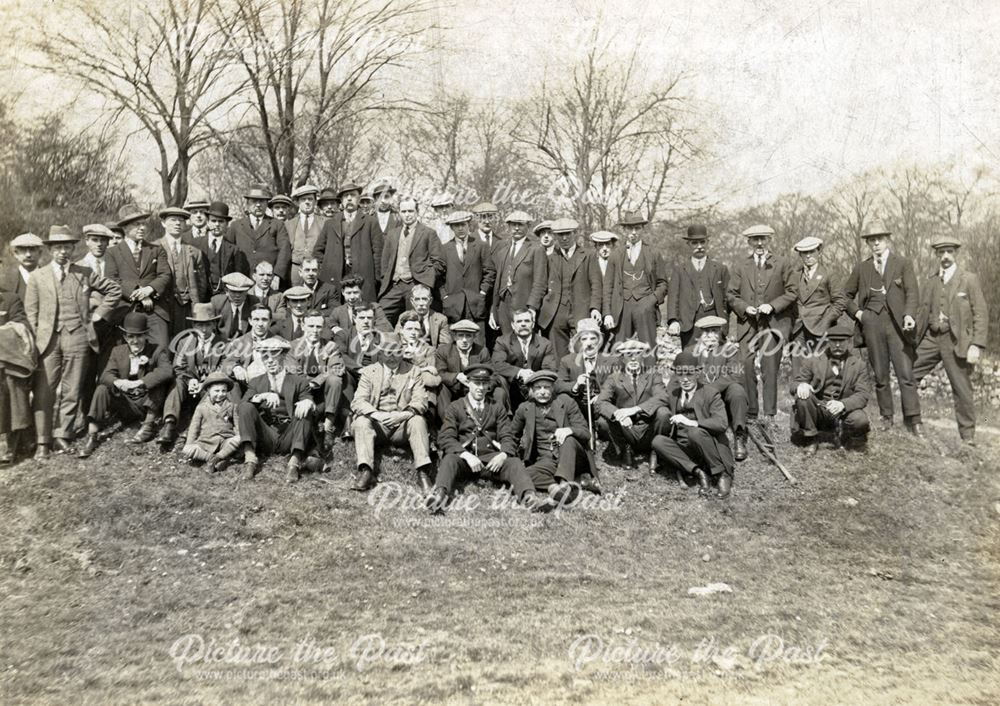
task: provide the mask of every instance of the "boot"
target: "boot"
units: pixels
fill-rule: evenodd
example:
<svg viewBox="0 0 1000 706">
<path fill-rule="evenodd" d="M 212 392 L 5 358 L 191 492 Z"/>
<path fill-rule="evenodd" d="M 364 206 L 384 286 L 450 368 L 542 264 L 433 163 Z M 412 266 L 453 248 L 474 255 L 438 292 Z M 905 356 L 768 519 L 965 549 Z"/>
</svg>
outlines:
<svg viewBox="0 0 1000 706">
<path fill-rule="evenodd" d="M 719 478 L 717 494 L 719 498 L 725 498 L 730 495 L 732 486 L 732 477 L 727 473 L 723 473 Z"/>
<path fill-rule="evenodd" d="M 131 443 L 142 444 L 149 442 L 155 437 L 155 430 L 153 422 L 144 422 L 140 427 L 136 434 L 131 438 Z"/>
<path fill-rule="evenodd" d="M 361 492 L 366 492 L 372 489 L 377 483 L 373 470 L 366 465 L 359 466 L 359 475 L 356 481 L 352 487 L 353 490 Z"/>
<path fill-rule="evenodd" d="M 418 470 L 418 479 L 423 493 L 428 494 L 433 490 L 433 484 L 429 472 L 429 466 L 426 466 Z"/>
<path fill-rule="evenodd" d="M 425 498 L 425 508 L 433 515 L 440 515 L 444 514 L 448 499 L 448 495 L 444 488 L 437 488 Z"/>
<path fill-rule="evenodd" d="M 657 473 L 658 457 L 655 451 L 651 451 L 649 455 L 649 474 L 654 477 Z"/>
<path fill-rule="evenodd" d="M 172 417 L 168 417 L 164 422 L 162 429 L 156 440 L 157 444 L 164 450 L 170 449 L 176 439 L 176 420 Z"/>
<path fill-rule="evenodd" d="M 709 479 L 707 474 L 702 468 L 696 468 L 692 471 L 697 480 L 699 487 L 699 495 L 706 495 L 709 490 Z"/>
<path fill-rule="evenodd" d="M 734 457 L 737 462 L 744 461 L 747 457 L 747 432 L 745 429 L 738 431 L 735 435 L 734 448 Z"/>
<path fill-rule="evenodd" d="M 337 435 L 332 425 L 330 425 L 325 428 L 323 438 L 323 449 L 328 455 L 332 452 L 337 440 Z"/>
<path fill-rule="evenodd" d="M 8 465 L 12 463 L 14 458 L 14 453 L 8 441 L 7 435 L 0 435 L 0 465 Z"/>
<path fill-rule="evenodd" d="M 635 463 L 633 451 L 631 447 L 627 446 L 623 453 L 623 465 L 625 469 L 630 470 L 635 470 L 637 467 L 636 463 Z"/>
<path fill-rule="evenodd" d="M 98 436 L 95 432 L 94 434 L 88 434 L 86 438 L 83 446 L 78 453 L 78 457 L 82 459 L 90 457 L 96 450 L 98 445 Z"/>
</svg>

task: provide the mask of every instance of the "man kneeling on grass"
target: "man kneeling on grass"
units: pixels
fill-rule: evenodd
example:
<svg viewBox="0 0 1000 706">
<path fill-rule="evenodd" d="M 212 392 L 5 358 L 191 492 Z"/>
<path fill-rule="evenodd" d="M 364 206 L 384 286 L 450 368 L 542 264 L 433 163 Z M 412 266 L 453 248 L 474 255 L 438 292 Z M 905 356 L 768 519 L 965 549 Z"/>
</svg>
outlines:
<svg viewBox="0 0 1000 706">
<path fill-rule="evenodd" d="M 565 505 L 572 502 L 577 494 L 577 488 L 574 482 L 579 472 L 581 487 L 596 493 L 600 491 L 592 476 L 587 448 L 590 438 L 590 432 L 576 402 L 566 395 L 554 396 L 554 386 L 558 376 L 555 372 L 543 370 L 534 373 L 528 381 L 529 399 L 518 407 L 513 420 L 513 435 L 519 442 L 520 455 L 537 490 L 548 491 L 550 501 L 556 505 Z"/>
<path fill-rule="evenodd" d="M 232 456 L 240 446 L 240 440 L 235 428 L 236 414 L 236 407 L 229 397 L 234 381 L 219 370 L 208 375 L 201 385 L 204 392 L 201 400 L 196 407 L 191 419 L 182 453 L 191 463 L 203 461 L 205 470 L 211 473 L 222 470 L 229 462 Z"/>
<path fill-rule="evenodd" d="M 546 504 L 540 503 L 534 495 L 534 485 L 523 463 L 517 456 L 517 448 L 510 418 L 506 409 L 489 397 L 493 384 L 494 368 L 488 364 L 474 364 L 465 369 L 465 375 L 469 391 L 466 396 L 451 403 L 445 411 L 443 424 L 438 435 L 438 445 L 443 455 L 435 481 L 434 491 L 426 497 L 427 508 L 434 514 L 443 512 L 459 474 L 482 475 L 497 483 L 509 485 L 515 497 L 530 509 L 544 510 Z"/>
<path fill-rule="evenodd" d="M 282 338 L 271 337 L 258 345 L 266 372 L 249 380 L 243 399 L 237 407 L 238 428 L 244 451 L 243 479 L 250 480 L 258 473 L 260 462 L 259 455 L 278 454 L 291 454 L 287 464 L 286 481 L 290 483 L 298 481 L 300 470 L 319 471 L 324 463 L 316 456 L 307 456 L 314 443 L 314 428 L 313 415 L 315 408 L 308 379 L 285 370 L 285 358 L 291 344 Z"/>
<path fill-rule="evenodd" d="M 705 384 L 700 378 L 700 360 L 690 351 L 683 351 L 674 359 L 673 372 L 678 384 L 668 393 L 669 427 L 652 440 L 652 448 L 667 465 L 695 478 L 699 486 L 699 494 L 706 495 L 709 491 L 709 476 L 717 480 L 718 496 L 724 498 L 730 494 L 735 463 L 726 432 L 729 425 L 725 404 L 718 389 L 714 386 Z"/>
</svg>

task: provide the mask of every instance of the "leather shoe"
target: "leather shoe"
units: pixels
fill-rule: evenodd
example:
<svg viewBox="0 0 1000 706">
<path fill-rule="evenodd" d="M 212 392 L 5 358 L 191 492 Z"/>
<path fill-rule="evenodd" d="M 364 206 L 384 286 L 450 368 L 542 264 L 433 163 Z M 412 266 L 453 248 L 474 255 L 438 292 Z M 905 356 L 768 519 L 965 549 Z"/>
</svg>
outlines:
<svg viewBox="0 0 1000 706">
<path fill-rule="evenodd" d="M 890 430 L 893 425 L 893 417 L 882 416 L 879 429 L 884 432 Z"/>
<path fill-rule="evenodd" d="M 375 474 L 370 468 L 364 468 L 360 473 L 356 481 L 352 487 L 353 490 L 361 492 L 366 492 L 372 489 L 376 484 Z"/>
<path fill-rule="evenodd" d="M 732 479 L 728 474 L 724 473 L 719 478 L 717 494 L 719 498 L 725 498 L 730 495 L 732 486 Z"/>
<path fill-rule="evenodd" d="M 814 440 L 804 447 L 804 454 L 806 458 L 813 458 L 817 454 L 818 448 L 818 443 Z"/>
<path fill-rule="evenodd" d="M 603 456 L 603 460 L 606 464 L 613 465 L 618 465 L 621 461 L 621 455 L 620 453 L 613 443 L 609 443 L 604 452 Z"/>
<path fill-rule="evenodd" d="M 623 465 L 625 469 L 630 470 L 635 470 L 637 466 L 634 459 L 634 455 L 631 447 L 627 447 L 623 454 Z"/>
<path fill-rule="evenodd" d="M 428 472 L 424 470 L 420 470 L 418 473 L 418 479 L 422 490 L 425 494 L 433 492 L 433 484 L 430 476 Z"/>
<path fill-rule="evenodd" d="M 427 495 L 424 502 L 426 509 L 433 515 L 440 515 L 444 514 L 448 496 L 444 488 L 437 488 Z"/>
<path fill-rule="evenodd" d="M 655 451 L 651 451 L 649 455 L 649 473 L 651 476 L 655 476 L 657 472 L 658 461 L 658 457 Z"/>
<path fill-rule="evenodd" d="M 259 461 L 246 461 L 243 465 L 241 476 L 241 480 L 252 480 L 258 471 Z"/>
<path fill-rule="evenodd" d="M 738 462 L 743 461 L 748 457 L 746 442 L 746 432 L 740 432 L 735 435 L 734 446 L 735 446 L 734 453 L 734 459 Z"/>
<path fill-rule="evenodd" d="M 65 453 L 71 450 L 71 446 L 69 442 L 62 438 L 54 438 L 52 444 L 53 450 L 57 453 Z"/>
<path fill-rule="evenodd" d="M 541 499 L 531 492 L 526 492 L 521 499 L 521 504 L 531 512 L 536 513 L 546 513 L 551 511 L 557 506 L 548 497 Z"/>
<path fill-rule="evenodd" d="M 34 456 L 34 460 L 44 460 L 48 458 L 50 454 L 48 445 L 44 444 L 38 444 Z"/>
<path fill-rule="evenodd" d="M 603 493 L 598 479 L 594 478 L 589 472 L 581 475 L 578 481 L 581 489 L 591 492 L 597 495 L 601 495 Z"/>
<path fill-rule="evenodd" d="M 88 458 L 96 451 L 98 444 L 98 438 L 97 434 L 88 434 L 84 444 L 78 453 L 78 458 Z"/>
<path fill-rule="evenodd" d="M 695 468 L 693 472 L 694 475 L 697 480 L 699 487 L 699 494 L 704 495 L 709 491 L 709 479 L 707 474 L 702 468 Z"/>
<path fill-rule="evenodd" d="M 919 422 L 909 425 L 909 431 L 915 436 L 921 439 L 925 439 L 926 437 L 923 431 L 922 423 Z"/>
<path fill-rule="evenodd" d="M 159 435 L 156 439 L 157 444 L 161 446 L 161 448 L 166 449 L 172 445 L 176 439 L 176 422 L 172 419 L 168 419 L 164 423 Z"/>
<path fill-rule="evenodd" d="M 301 463 L 297 458 L 293 457 L 288 461 L 285 479 L 287 483 L 294 483 L 298 481 L 300 476 L 300 467 Z"/>
<path fill-rule="evenodd" d="M 131 439 L 132 443 L 142 444 L 151 441 L 155 436 L 155 430 L 152 423 L 143 423 L 138 431 Z"/>
<path fill-rule="evenodd" d="M 337 440 L 337 434 L 333 428 L 328 428 L 324 431 L 323 442 L 323 447 L 326 453 L 330 453 L 333 449 Z"/>
</svg>

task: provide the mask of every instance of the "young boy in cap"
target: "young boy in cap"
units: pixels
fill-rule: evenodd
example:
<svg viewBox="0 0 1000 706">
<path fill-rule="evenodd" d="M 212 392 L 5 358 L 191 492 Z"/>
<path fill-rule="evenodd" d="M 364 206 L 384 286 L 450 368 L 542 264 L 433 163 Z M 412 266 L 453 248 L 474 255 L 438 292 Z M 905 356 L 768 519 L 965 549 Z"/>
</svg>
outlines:
<svg viewBox="0 0 1000 706">
<path fill-rule="evenodd" d="M 483 363 L 470 365 L 464 372 L 469 390 L 466 396 L 451 403 L 445 411 L 444 420 L 438 435 L 438 444 L 442 457 L 432 492 L 426 499 L 428 509 L 433 513 L 443 512 L 449 500 L 457 479 L 461 475 L 483 476 L 496 483 L 509 485 L 515 498 L 528 507 L 542 509 L 534 495 L 534 485 L 517 453 L 517 445 L 508 411 L 488 397 L 493 384 L 494 371 L 491 365 Z"/>
<path fill-rule="evenodd" d="M 796 306 L 796 318 L 791 333 L 792 345 L 790 349 L 792 378 L 797 374 L 803 358 L 818 353 L 817 348 L 827 331 L 836 324 L 846 306 L 846 298 L 841 288 L 834 285 L 832 275 L 821 263 L 823 241 L 819 238 L 810 236 L 798 241 L 794 247 L 801 260 Z"/>
<path fill-rule="evenodd" d="M 215 314 L 220 315 L 219 330 L 223 338 L 227 340 L 232 340 L 241 336 L 249 330 L 249 318 L 251 310 L 258 302 L 257 298 L 247 293 L 254 284 L 250 278 L 239 272 L 233 272 L 222 277 L 222 282 L 226 292 L 212 297 L 211 302 Z"/>
<path fill-rule="evenodd" d="M 792 438 L 800 443 L 808 443 L 807 456 L 816 452 L 816 438 L 820 430 L 834 430 L 837 435 L 836 442 L 864 446 L 869 428 L 869 420 L 865 409 L 871 396 L 871 386 L 866 365 L 852 350 L 854 326 L 838 325 L 828 330 L 825 355 L 816 355 L 803 359 L 801 366 L 791 385 L 794 404 L 792 427 Z"/>
<path fill-rule="evenodd" d="M 674 360 L 673 371 L 678 384 L 669 393 L 667 406 L 669 416 L 668 423 L 652 441 L 652 448 L 668 465 L 694 477 L 698 482 L 700 494 L 705 495 L 709 490 L 709 475 L 717 481 L 717 496 L 724 498 L 730 494 L 735 464 L 727 437 L 728 421 L 724 404 L 718 390 L 710 385 L 704 385 L 700 378 L 700 362 L 690 351 L 681 351 Z"/>
<path fill-rule="evenodd" d="M 679 336 L 682 349 L 688 347 L 695 334 L 696 321 L 706 316 L 713 316 L 726 319 L 728 328 L 728 311 L 726 303 L 726 291 L 729 280 L 729 272 L 726 266 L 707 256 L 708 233 L 705 225 L 695 224 L 688 227 L 683 238 L 689 247 L 691 257 L 674 266 L 669 282 L 667 298 L 667 309 L 668 335 Z"/>
<path fill-rule="evenodd" d="M 207 376 L 203 383 L 204 393 L 193 414 L 182 453 L 190 462 L 204 462 L 206 470 L 211 473 L 222 470 L 239 447 L 241 442 L 236 429 L 236 408 L 230 397 L 230 392 L 234 384 L 233 380 L 221 372 L 216 371 Z"/>
<path fill-rule="evenodd" d="M 724 333 L 728 320 L 715 316 L 706 316 L 697 320 L 693 329 L 697 338 L 691 350 L 699 361 L 704 382 L 715 387 L 719 392 L 725 404 L 730 427 L 733 431 L 735 461 L 746 460 L 748 432 L 747 426 L 749 402 L 744 385 L 744 371 L 738 345 L 727 341 Z M 668 387 L 668 394 L 676 382 L 672 380 Z"/>
<path fill-rule="evenodd" d="M 593 492 L 600 492 L 593 479 L 587 449 L 591 436 L 585 419 L 574 402 L 564 394 L 556 396 L 555 387 L 557 376 L 554 371 L 542 370 L 533 374 L 529 380 L 529 398 L 518 407 L 514 415 L 512 433 L 519 444 L 518 451 L 536 490 L 548 491 L 550 497 L 556 504 L 568 502 L 575 491 L 572 485 L 579 473 L 580 486 Z"/>
<path fill-rule="evenodd" d="M 78 457 L 85 458 L 93 454 L 98 445 L 98 433 L 114 415 L 123 423 L 140 419 L 142 423 L 131 443 L 146 443 L 155 437 L 155 420 L 161 416 L 165 399 L 173 380 L 173 372 L 168 350 L 149 338 L 148 320 L 145 314 L 134 312 L 125 316 L 121 329 L 125 342 L 113 349 L 92 400 L 88 417 L 89 423 L 87 437 Z"/>
</svg>

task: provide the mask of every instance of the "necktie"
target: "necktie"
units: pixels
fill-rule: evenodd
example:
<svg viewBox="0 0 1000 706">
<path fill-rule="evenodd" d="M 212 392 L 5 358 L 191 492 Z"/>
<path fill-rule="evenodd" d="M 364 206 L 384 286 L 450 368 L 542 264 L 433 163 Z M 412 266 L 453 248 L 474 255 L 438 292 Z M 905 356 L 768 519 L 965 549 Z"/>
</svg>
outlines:
<svg viewBox="0 0 1000 706">
<path fill-rule="evenodd" d="M 946 272 L 943 268 L 940 272 L 940 279 L 942 283 L 942 284 L 946 283 Z"/>
<path fill-rule="evenodd" d="M 57 265 L 54 265 L 56 272 L 58 281 L 61 283 L 65 280 L 65 270 Z"/>
<path fill-rule="evenodd" d="M 880 276 L 884 274 L 883 267 L 883 258 L 880 256 L 876 256 L 875 261 L 875 266 Z"/>
<path fill-rule="evenodd" d="M 213 238 L 213 243 L 212 248 L 215 253 L 218 254 L 220 247 L 220 238 L 216 237 L 217 238 Z"/>
<path fill-rule="evenodd" d="M 687 391 L 682 391 L 679 404 L 679 409 L 686 409 L 688 400 L 689 399 Z"/>
<path fill-rule="evenodd" d="M 458 257 L 460 262 L 464 263 L 464 259 L 465 249 L 463 242 L 456 240 L 456 248 Z"/>
<path fill-rule="evenodd" d="M 134 261 L 137 268 L 139 267 L 141 259 L 141 241 L 136 241 L 134 249 Z"/>
<path fill-rule="evenodd" d="M 756 262 L 757 266 L 758 269 L 762 269 L 764 265 L 763 257 L 757 256 L 759 257 L 755 257 Z"/>
</svg>

